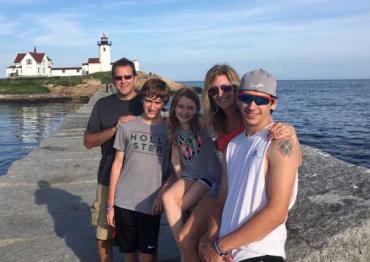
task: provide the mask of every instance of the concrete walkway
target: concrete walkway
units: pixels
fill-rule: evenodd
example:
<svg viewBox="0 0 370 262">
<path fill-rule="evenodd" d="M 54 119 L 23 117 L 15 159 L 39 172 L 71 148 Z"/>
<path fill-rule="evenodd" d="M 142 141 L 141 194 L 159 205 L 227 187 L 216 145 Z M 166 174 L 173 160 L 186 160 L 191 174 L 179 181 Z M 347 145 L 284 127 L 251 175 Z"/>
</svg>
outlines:
<svg viewBox="0 0 370 262">
<path fill-rule="evenodd" d="M 82 137 L 93 105 L 99 97 L 106 95 L 105 90 L 99 90 L 89 104 L 83 106 L 75 113 L 68 115 L 63 124 L 52 137 L 43 140 L 38 148 L 34 150 L 24 159 L 14 163 L 6 175 L 0 178 L 0 261 L 4 262 L 9 261 L 97 261 L 97 255 L 95 244 L 94 230 L 90 225 L 90 204 L 95 197 L 96 177 L 100 156 L 100 148 L 88 150 L 83 147 Z M 159 261 L 177 261 L 178 251 L 169 230 L 168 226 L 162 223 L 159 253 Z M 121 255 L 116 255 L 115 261 L 122 261 Z"/>
<path fill-rule="evenodd" d="M 105 90 L 100 90 L 89 103 L 76 112 L 67 116 L 61 128 L 51 137 L 46 139 L 24 159 L 14 163 L 5 176 L 0 177 L 0 262 L 15 261 L 97 261 L 97 256 L 93 229 L 89 226 L 90 212 L 90 204 L 95 196 L 96 174 L 100 158 L 99 148 L 87 151 L 82 144 L 82 136 L 95 99 L 105 95 Z M 289 233 L 286 246 L 288 261 L 370 261 L 370 169 L 355 166 L 336 159 L 314 148 L 303 146 L 304 162 L 299 172 L 299 188 L 297 202 L 290 212 L 287 225 Z M 159 261 L 178 261 L 178 252 L 167 225 L 163 223 L 161 227 L 159 255 Z M 122 261 L 122 257 L 116 254 L 115 261 Z"/>
</svg>

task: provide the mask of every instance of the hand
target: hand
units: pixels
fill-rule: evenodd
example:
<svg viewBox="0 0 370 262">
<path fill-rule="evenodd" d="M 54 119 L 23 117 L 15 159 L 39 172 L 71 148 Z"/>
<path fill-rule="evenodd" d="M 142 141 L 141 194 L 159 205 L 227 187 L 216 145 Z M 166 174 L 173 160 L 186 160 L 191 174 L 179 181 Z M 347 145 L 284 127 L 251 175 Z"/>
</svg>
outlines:
<svg viewBox="0 0 370 262">
<path fill-rule="evenodd" d="M 132 115 L 124 115 L 126 116 L 121 116 L 118 120 L 116 125 L 116 129 L 118 129 L 119 126 L 123 124 L 131 121 L 136 119 L 136 117 Z"/>
<path fill-rule="evenodd" d="M 161 214 L 161 213 L 163 209 L 162 195 L 160 192 L 155 199 L 153 204 L 152 207 L 152 215 L 157 215 Z"/>
<path fill-rule="evenodd" d="M 269 140 L 277 140 L 290 137 L 296 136 L 295 128 L 293 126 L 286 123 L 277 122 L 279 123 L 274 123 L 269 129 L 270 131 L 268 137 Z"/>
<path fill-rule="evenodd" d="M 214 239 L 209 237 L 208 234 L 205 234 L 201 239 L 198 246 L 199 254 L 200 257 L 202 262 L 212 262 L 223 261 L 223 258 L 218 255 L 214 247 L 213 242 L 214 244 Z"/>
<path fill-rule="evenodd" d="M 106 216 L 108 225 L 113 226 L 111 227 L 115 227 L 115 220 L 114 213 L 114 209 L 112 206 L 111 208 L 107 208 L 106 212 Z"/>
</svg>

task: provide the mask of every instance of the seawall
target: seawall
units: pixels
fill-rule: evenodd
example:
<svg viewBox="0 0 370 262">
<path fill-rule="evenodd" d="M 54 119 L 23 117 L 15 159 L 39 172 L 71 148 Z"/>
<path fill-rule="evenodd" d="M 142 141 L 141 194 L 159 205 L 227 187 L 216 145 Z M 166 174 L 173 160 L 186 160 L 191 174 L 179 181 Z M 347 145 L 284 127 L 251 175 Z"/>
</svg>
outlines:
<svg viewBox="0 0 370 262">
<path fill-rule="evenodd" d="M 99 97 L 106 95 L 105 89 L 100 89 L 92 98 L 89 103 L 81 107 L 78 111 L 67 116 L 63 124 L 52 137 L 47 138 L 41 142 L 40 146 L 23 159 L 15 162 L 5 176 L 0 177 L 0 261 L 97 261 L 93 229 L 89 226 L 90 212 L 90 205 L 95 196 L 96 174 L 100 157 L 100 149 L 85 150 L 82 143 L 82 136 L 93 105 Z M 288 222 L 287 261 L 370 261 L 370 241 L 369 237 L 370 227 L 370 169 L 355 166 L 336 159 L 314 148 L 303 146 L 304 161 L 299 173 L 299 192 L 295 207 L 290 212 Z M 162 222 L 160 240 L 159 261 L 179 261 L 176 247 L 167 225 Z M 116 261 L 122 260 L 121 255 L 116 255 Z"/>
</svg>

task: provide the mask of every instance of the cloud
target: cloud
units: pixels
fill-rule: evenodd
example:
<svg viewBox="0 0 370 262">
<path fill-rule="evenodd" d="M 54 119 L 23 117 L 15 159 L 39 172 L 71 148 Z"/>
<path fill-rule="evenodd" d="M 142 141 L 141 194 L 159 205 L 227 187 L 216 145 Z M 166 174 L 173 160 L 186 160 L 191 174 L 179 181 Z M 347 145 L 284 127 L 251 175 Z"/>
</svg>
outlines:
<svg viewBox="0 0 370 262">
<path fill-rule="evenodd" d="M 18 23 L 11 20 L 4 16 L 0 14 L 0 36 L 2 35 L 6 35 L 14 33 L 15 29 L 18 25 Z"/>
<path fill-rule="evenodd" d="M 274 1 L 270 0 L 200 1 L 191 0 L 184 2 L 173 0 L 164 0 L 88 1 L 84 2 L 67 0 L 54 7 L 47 3 L 30 8 L 14 8 L 8 12 L 7 17 L 0 15 L 0 35 L 17 32 L 14 37 L 18 46 L 41 45 L 52 51 L 56 61 L 61 59 L 58 55 L 62 53 L 66 58 L 69 51 L 72 58 L 84 61 L 86 53 L 95 54 L 95 42 L 103 31 L 113 41 L 112 58 L 121 56 L 136 57 L 143 61 L 143 68 L 147 65 L 157 65 L 173 72 L 181 70 L 170 65 L 182 61 L 193 65 L 208 64 L 218 62 L 228 62 L 240 65 L 253 64 L 280 64 L 285 63 L 315 65 L 335 61 L 339 63 L 369 59 L 370 34 L 368 34 L 370 22 L 370 1 L 358 0 L 354 2 L 330 0 L 302 0 L 298 1 L 284 0 Z M 29 4 L 30 0 L 14 1 L 14 5 Z"/>
<path fill-rule="evenodd" d="M 81 15 L 74 13 L 58 13 L 60 14 L 36 15 L 27 15 L 22 19 L 31 21 L 34 26 L 30 27 L 36 29 L 30 29 L 23 31 L 21 35 L 31 39 L 30 41 L 37 45 L 41 45 L 55 47 L 80 47 L 92 42 L 93 41 L 86 32 L 86 30 L 80 21 Z"/>
<path fill-rule="evenodd" d="M 3 7 L 4 5 L 9 6 L 13 5 L 16 6 L 22 6 L 33 5 L 41 3 L 45 1 L 46 0 L 11 0 L 13 1 L 5 0 L 0 0 L 0 3 Z"/>
</svg>

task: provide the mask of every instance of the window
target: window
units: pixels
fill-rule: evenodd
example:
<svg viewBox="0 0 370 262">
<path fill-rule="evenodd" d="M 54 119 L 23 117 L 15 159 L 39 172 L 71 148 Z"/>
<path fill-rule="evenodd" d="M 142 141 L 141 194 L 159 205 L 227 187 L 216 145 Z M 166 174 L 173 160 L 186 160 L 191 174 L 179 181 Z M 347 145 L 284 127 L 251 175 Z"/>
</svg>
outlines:
<svg viewBox="0 0 370 262">
<path fill-rule="evenodd" d="M 40 68 L 38 66 L 38 73 L 40 73 Z"/>
<path fill-rule="evenodd" d="M 26 62 L 27 65 L 31 65 L 32 64 L 32 60 L 31 59 L 27 59 Z"/>
<path fill-rule="evenodd" d="M 106 50 L 105 46 L 103 49 L 104 53 Z"/>
</svg>

